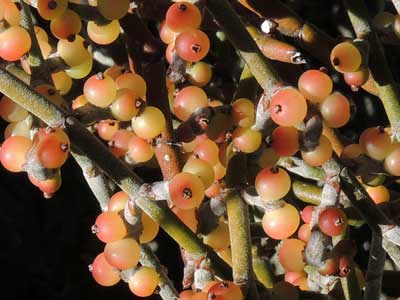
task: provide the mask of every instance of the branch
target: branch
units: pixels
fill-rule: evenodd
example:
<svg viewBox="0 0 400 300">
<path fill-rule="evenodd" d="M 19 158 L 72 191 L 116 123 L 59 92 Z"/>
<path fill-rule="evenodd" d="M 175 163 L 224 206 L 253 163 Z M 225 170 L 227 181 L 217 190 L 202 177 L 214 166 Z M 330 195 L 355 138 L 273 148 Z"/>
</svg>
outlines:
<svg viewBox="0 0 400 300">
<path fill-rule="evenodd" d="M 0 91 L 14 101 L 48 124 L 50 127 L 61 127 L 65 125 L 72 144 L 93 160 L 103 172 L 104 172 L 132 198 L 134 199 L 143 181 L 121 161 L 114 156 L 107 148 L 104 144 L 93 135 L 81 124 L 73 117 L 68 115 L 65 111 L 51 103 L 45 98 L 36 92 L 31 90 L 27 85 L 4 69 L 0 68 Z M 154 202 L 147 199 L 140 199 L 137 203 L 140 208 L 161 225 L 166 232 L 181 246 L 194 256 L 208 256 L 212 262 L 217 274 L 224 278 L 230 278 L 230 268 L 216 253 L 202 243 L 192 231 L 188 228 L 171 212 L 167 206 L 160 201 Z"/>
<path fill-rule="evenodd" d="M 371 52 L 369 65 L 373 77 L 377 85 L 378 95 L 382 102 L 394 133 L 395 138 L 396 140 L 400 138 L 400 134 L 399 130 L 400 126 L 400 93 L 393 79 L 393 77 L 386 59 L 383 47 L 381 44 L 377 35 L 373 30 L 369 22 L 369 18 L 368 11 L 363 0 L 343 0 L 346 7 L 348 15 L 358 38 L 367 40 L 369 43 Z"/>
<path fill-rule="evenodd" d="M 260 50 L 268 59 L 280 61 L 285 63 L 294 64 L 302 64 L 307 63 L 303 57 L 301 52 L 297 48 L 292 45 L 261 33 L 254 27 L 247 27 L 247 29 L 260 49 Z"/>
<path fill-rule="evenodd" d="M 159 293 L 162 299 L 169 300 L 178 299 L 179 295 L 172 282 L 168 277 L 166 268 L 162 265 L 157 257 L 148 245 L 143 245 L 143 243 L 140 247 L 140 262 L 143 266 L 147 266 L 151 267 L 155 269 L 159 275 L 159 283 L 160 291 Z"/>
</svg>

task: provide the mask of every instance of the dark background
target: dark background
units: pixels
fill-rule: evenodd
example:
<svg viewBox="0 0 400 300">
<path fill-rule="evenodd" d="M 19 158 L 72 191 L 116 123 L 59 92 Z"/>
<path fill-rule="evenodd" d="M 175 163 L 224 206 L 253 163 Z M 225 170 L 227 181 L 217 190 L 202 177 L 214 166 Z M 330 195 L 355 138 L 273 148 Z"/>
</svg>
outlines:
<svg viewBox="0 0 400 300">
<path fill-rule="evenodd" d="M 0 166 L 0 267 L 3 278 L 0 285 L 2 298 L 10 300 L 18 299 L 34 300 L 117 299 L 140 299 L 131 293 L 127 284 L 122 281 L 113 287 L 103 287 L 95 283 L 87 267 L 99 253 L 103 251 L 104 246 L 90 230 L 101 210 L 84 180 L 78 165 L 70 158 L 62 168 L 63 183 L 61 188 L 52 199 L 44 199 L 40 191 L 30 183 L 25 173 L 9 173 Z M 178 247 L 161 229 L 157 239 L 161 251 L 157 252 L 162 262 L 168 269 L 178 288 L 181 289 L 180 284 L 182 268 Z M 147 299 L 160 299 L 156 295 Z"/>
</svg>

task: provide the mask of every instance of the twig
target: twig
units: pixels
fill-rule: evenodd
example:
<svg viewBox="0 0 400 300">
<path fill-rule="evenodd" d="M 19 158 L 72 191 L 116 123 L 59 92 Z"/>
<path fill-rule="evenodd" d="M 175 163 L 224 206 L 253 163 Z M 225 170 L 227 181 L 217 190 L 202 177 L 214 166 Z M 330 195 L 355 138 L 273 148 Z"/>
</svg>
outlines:
<svg viewBox="0 0 400 300">
<path fill-rule="evenodd" d="M 266 19 L 275 22 L 278 26 L 275 28 L 284 35 L 298 39 L 301 46 L 325 64 L 329 64 L 329 57 L 331 49 L 335 46 L 335 40 L 334 39 L 303 20 L 292 10 L 277 0 L 260 1 L 258 0 L 238 0 L 241 4 L 258 15 Z"/>
<path fill-rule="evenodd" d="M 234 100 L 236 99 L 243 98 L 247 98 L 252 101 L 255 102 L 258 88 L 258 84 L 247 65 L 246 64 L 243 68 L 240 78 L 238 86 L 235 93 Z"/>
<path fill-rule="evenodd" d="M 71 154 L 75 160 L 81 168 L 85 179 L 96 198 L 99 203 L 100 207 L 102 211 L 107 211 L 108 207 L 108 202 L 110 198 L 113 194 L 113 190 L 111 188 L 111 183 L 107 177 L 105 176 L 103 172 L 99 170 L 97 166 L 86 156 L 82 154 L 78 150 L 73 147 L 71 150 Z"/>
<path fill-rule="evenodd" d="M 366 288 L 364 298 L 366 300 L 376 300 L 380 299 L 382 284 L 382 278 L 384 269 L 384 265 L 386 257 L 386 254 L 382 246 L 382 234 L 381 230 L 376 229 L 372 231 L 372 237 L 370 250 L 368 263 L 368 267 L 366 275 L 366 280 L 365 284 Z"/>
<path fill-rule="evenodd" d="M 315 185 L 297 180 L 292 183 L 292 190 L 295 196 L 300 200 L 307 203 L 315 205 L 319 205 L 321 201 L 322 192 L 322 188 Z"/>
<path fill-rule="evenodd" d="M 31 85 L 35 85 L 39 84 L 44 81 L 48 83 L 52 83 L 52 80 L 50 71 L 46 65 L 40 49 L 40 48 L 34 29 L 30 10 L 28 4 L 21 0 L 19 2 L 22 8 L 21 15 L 21 26 L 28 30 L 31 40 L 32 45 L 30 50 L 29 55 L 28 61 L 30 66 L 32 75 L 31 78 L 32 80 Z"/>
<path fill-rule="evenodd" d="M 357 277 L 356 276 L 355 271 L 353 268 L 348 275 L 349 276 L 340 279 L 344 295 L 346 300 L 361 300 L 362 296 Z"/>
<path fill-rule="evenodd" d="M 257 81 L 269 96 L 277 89 L 281 81 L 279 76 L 273 68 L 271 64 L 260 51 L 257 45 L 245 28 L 237 15 L 227 0 L 207 0 L 206 6 L 215 19 L 218 24 L 224 31 L 226 35 L 233 45 L 239 52 L 244 61 L 248 66 L 250 70 L 253 74 Z"/>
<path fill-rule="evenodd" d="M 377 219 L 385 219 L 386 217 L 374 204 L 372 200 L 360 183 L 356 180 L 347 167 L 344 167 L 340 173 L 340 180 L 342 189 L 353 205 L 360 213 L 368 224 L 372 231 L 372 236 L 371 247 L 369 257 L 367 274 L 366 279 L 366 289 L 364 299 L 367 300 L 378 300 L 381 292 L 382 274 L 383 276 L 384 265 L 386 254 L 382 247 L 382 232 L 377 223 Z"/>
<path fill-rule="evenodd" d="M 273 278 L 273 274 L 268 263 L 260 256 L 259 251 L 257 246 L 252 246 L 252 259 L 253 269 L 255 274 L 258 281 L 264 285 L 264 287 L 268 288 L 272 288 L 274 282 Z M 265 237 L 265 233 L 263 231 L 264 235 Z"/>
<path fill-rule="evenodd" d="M 238 188 L 245 184 L 246 176 L 246 159 L 244 154 L 238 153 L 230 159 L 227 170 L 227 175 L 225 180 L 226 184 L 226 189 L 225 200 L 227 209 L 232 255 L 232 265 L 234 282 L 242 287 L 245 297 L 252 283 L 253 277 L 250 229 L 248 207 L 241 197 Z M 235 170 L 242 170 L 242 172 L 235 172 Z"/>
<path fill-rule="evenodd" d="M 335 132 L 335 130 L 329 127 L 324 124 L 323 126 L 323 130 L 322 134 L 326 136 L 329 140 L 335 153 L 339 156 L 341 155 L 344 148 L 342 141 L 339 138 Z"/>
<path fill-rule="evenodd" d="M 371 228 L 371 230 L 380 230 L 380 227 L 376 228 L 378 225 L 378 220 L 382 220 L 386 224 L 394 224 L 388 218 L 375 204 L 363 187 L 360 182 L 356 179 L 348 168 L 344 167 L 340 173 L 340 181 L 341 187 L 346 195 L 349 199 L 353 206 L 358 210 L 360 214 Z"/>
<path fill-rule="evenodd" d="M 289 171 L 296 174 L 306 178 L 318 181 L 324 181 L 326 176 L 326 175 L 323 169 L 318 167 L 314 167 L 310 166 L 301 159 L 293 156 L 294 157 L 283 157 L 278 161 L 278 165 L 285 168 Z"/>
<path fill-rule="evenodd" d="M 291 9 L 278 0 L 261 1 L 257 0 L 236 0 L 245 7 L 259 16 L 265 18 L 266 20 L 276 24 L 276 29 L 284 35 L 297 39 L 298 39 L 300 46 L 310 53 L 326 66 L 330 66 L 330 53 L 337 42 L 334 38 L 325 33 L 312 24 L 304 21 Z M 362 88 L 373 95 L 377 95 L 376 85 L 375 81 L 372 79 L 362 86 Z"/>
<path fill-rule="evenodd" d="M 395 83 L 389 66 L 385 57 L 383 46 L 381 44 L 377 35 L 373 30 L 369 22 L 369 18 L 368 11 L 363 0 L 343 0 L 346 7 L 348 15 L 358 38 L 366 40 L 369 42 L 371 52 L 369 65 L 373 77 L 376 82 L 378 91 L 378 95 L 382 102 L 394 133 L 395 139 L 399 139 L 400 117 L 400 93 Z"/>
<path fill-rule="evenodd" d="M 85 105 L 74 110 L 74 114 L 77 119 L 82 123 L 86 125 L 90 125 L 97 122 L 101 120 L 110 119 L 112 119 L 112 115 L 110 109 L 108 108 L 103 108 L 97 107 L 89 103 Z"/>
<path fill-rule="evenodd" d="M 172 115 L 169 106 L 168 93 L 166 83 L 165 67 L 163 62 L 156 62 L 154 63 L 150 63 L 144 70 L 143 75 L 146 82 L 151 88 L 147 89 L 147 100 L 149 104 L 158 107 L 163 113 L 166 119 L 166 129 L 162 132 L 161 137 L 156 139 L 155 153 L 158 163 L 159 164 L 165 180 L 169 180 L 178 173 L 181 171 L 180 160 L 180 153 L 177 148 L 173 146 L 175 139 L 171 132 L 173 132 L 172 125 Z"/>
<path fill-rule="evenodd" d="M 301 52 L 297 48 L 292 45 L 269 36 L 259 33 L 257 29 L 253 27 L 247 27 L 248 30 L 263 54 L 270 59 L 292 64 L 302 64 L 307 63 L 303 57 Z"/>
<path fill-rule="evenodd" d="M 162 265 L 157 257 L 148 245 L 143 245 L 143 243 L 140 247 L 140 262 L 143 266 L 147 266 L 151 267 L 155 269 L 159 275 L 159 284 L 160 290 L 159 294 L 163 300 L 171 300 L 178 299 L 179 295 L 172 282 L 168 277 L 166 268 Z"/>
</svg>

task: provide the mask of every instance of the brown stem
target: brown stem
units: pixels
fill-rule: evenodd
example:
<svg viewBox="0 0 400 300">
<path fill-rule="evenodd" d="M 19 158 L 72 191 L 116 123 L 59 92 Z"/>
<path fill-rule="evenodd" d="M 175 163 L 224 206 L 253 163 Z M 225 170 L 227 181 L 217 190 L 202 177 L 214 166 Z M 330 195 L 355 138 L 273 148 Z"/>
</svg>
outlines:
<svg viewBox="0 0 400 300">
<path fill-rule="evenodd" d="M 278 24 L 277 30 L 283 34 L 291 37 L 299 39 L 300 45 L 326 65 L 330 65 L 330 60 L 329 58 L 331 50 L 337 42 L 329 36 L 303 20 L 294 12 L 289 8 L 277 0 L 260 1 L 258 0 L 238 0 L 241 4 L 258 15 L 268 20 L 272 20 Z"/>
<path fill-rule="evenodd" d="M 181 171 L 180 160 L 180 154 L 177 148 L 171 145 L 175 143 L 175 138 L 172 133 L 173 132 L 172 125 L 172 115 L 170 111 L 169 104 L 168 93 L 165 79 L 166 77 L 164 63 L 162 62 L 148 64 L 144 70 L 143 76 L 146 81 L 148 86 L 152 88 L 147 89 L 147 100 L 149 104 L 158 107 L 163 113 L 166 119 L 166 129 L 156 141 L 155 152 L 156 157 L 159 164 L 165 180 L 170 180 L 174 176 Z"/>
</svg>

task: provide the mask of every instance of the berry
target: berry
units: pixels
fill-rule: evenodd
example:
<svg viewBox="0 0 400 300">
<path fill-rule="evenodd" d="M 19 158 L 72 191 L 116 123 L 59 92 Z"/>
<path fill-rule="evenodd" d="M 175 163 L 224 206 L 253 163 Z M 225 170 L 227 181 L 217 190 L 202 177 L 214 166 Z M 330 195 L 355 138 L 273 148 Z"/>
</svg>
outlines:
<svg viewBox="0 0 400 300">
<path fill-rule="evenodd" d="M 143 266 L 138 269 L 130 279 L 128 283 L 131 291 L 136 295 L 140 297 L 145 297 L 149 296 L 153 294 L 159 282 L 159 276 L 155 269 L 147 266 Z"/>
<path fill-rule="evenodd" d="M 190 173 L 183 172 L 178 174 L 173 177 L 169 184 L 169 191 L 170 197 L 172 201 L 178 208 L 185 209 L 191 209 L 199 206 L 202 201 L 204 197 L 204 187 L 203 183 L 199 177 Z"/>
<path fill-rule="evenodd" d="M 305 99 L 303 95 L 296 89 L 292 87 L 288 87 L 284 88 L 281 88 L 277 93 L 273 95 L 270 104 L 270 112 L 272 120 L 277 124 L 283 126 L 294 126 L 302 122 L 306 115 L 307 111 L 307 104 Z"/>
<path fill-rule="evenodd" d="M 281 240 L 290 237 L 297 229 L 300 223 L 300 217 L 298 212 L 296 208 L 290 204 L 284 202 L 283 205 L 275 209 L 267 210 L 264 214 L 262 221 L 262 225 L 264 230 L 266 234 L 272 238 L 277 240 Z"/>
<path fill-rule="evenodd" d="M 93 277 L 97 283 L 103 286 L 112 286 L 116 284 L 120 281 L 120 272 L 115 268 L 108 263 L 105 257 L 104 253 L 100 253 L 95 259 L 90 267 L 92 274 Z"/>
<path fill-rule="evenodd" d="M 290 178 L 288 174 L 284 169 L 280 168 L 265 168 L 257 174 L 255 181 L 255 187 L 257 192 L 263 200 L 267 202 L 271 202 L 283 198 L 289 191 L 291 186 L 291 182 Z"/>
<path fill-rule="evenodd" d="M 298 87 L 300 91 L 304 97 L 312 102 L 317 103 L 322 102 L 332 91 L 333 85 L 332 81 L 329 76 L 325 73 L 321 71 L 317 70 L 308 70 L 302 74 L 299 78 L 298 83 Z"/>
<path fill-rule="evenodd" d="M 328 207 L 321 212 L 318 219 L 318 223 L 320 230 L 324 233 L 329 236 L 335 236 L 344 233 L 347 227 L 347 218 L 345 214 L 341 209 L 334 207 Z"/>
</svg>

